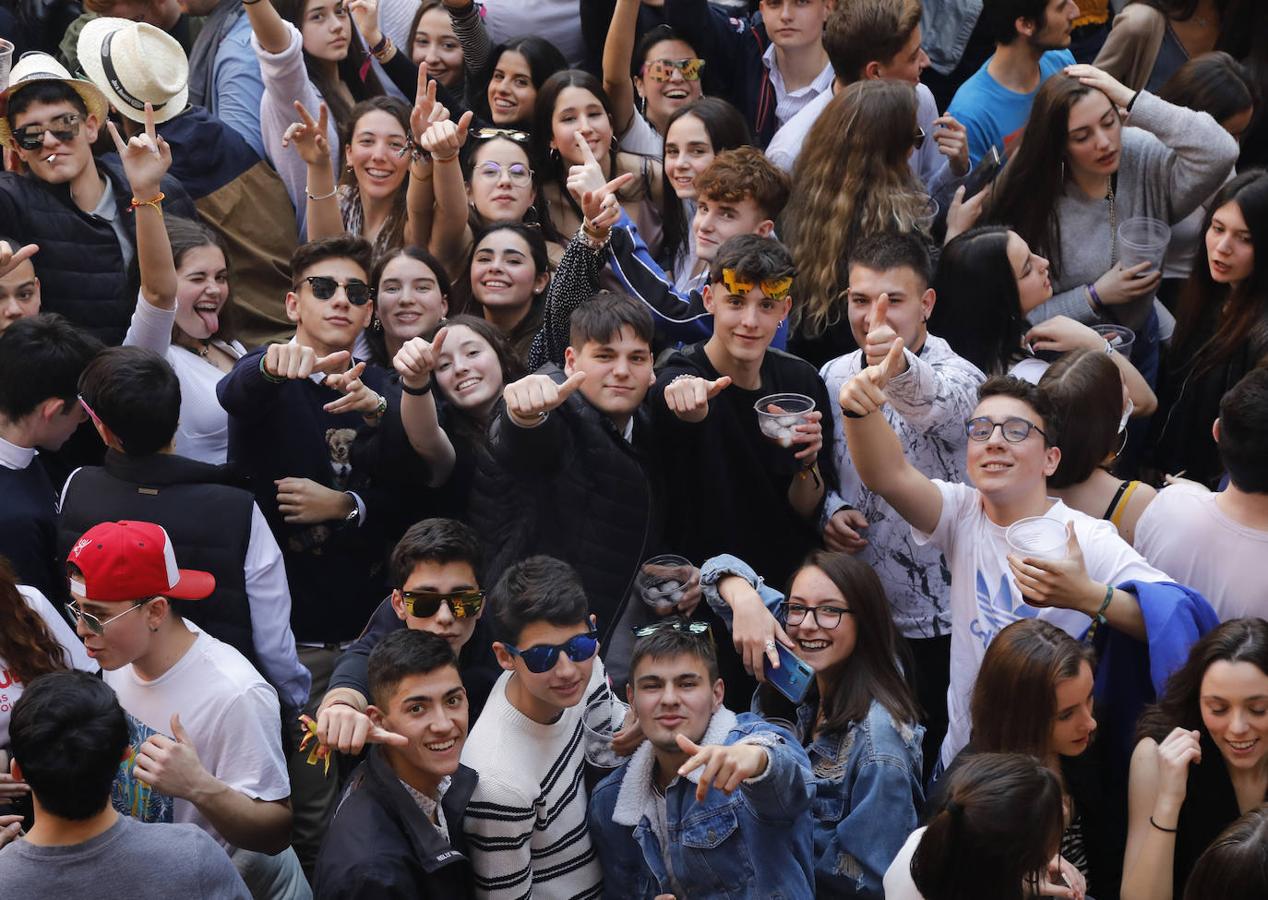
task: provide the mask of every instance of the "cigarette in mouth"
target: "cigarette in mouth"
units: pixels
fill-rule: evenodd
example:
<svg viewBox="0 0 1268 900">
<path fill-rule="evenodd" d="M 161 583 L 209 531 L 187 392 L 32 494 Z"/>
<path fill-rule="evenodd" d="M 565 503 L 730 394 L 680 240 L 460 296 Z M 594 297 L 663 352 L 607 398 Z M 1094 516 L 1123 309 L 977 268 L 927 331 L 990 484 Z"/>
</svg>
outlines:
<svg viewBox="0 0 1268 900">
<path fill-rule="evenodd" d="M 51 163 L 56 157 L 55 153 L 45 159 L 46 164 L 47 163 Z"/>
</svg>

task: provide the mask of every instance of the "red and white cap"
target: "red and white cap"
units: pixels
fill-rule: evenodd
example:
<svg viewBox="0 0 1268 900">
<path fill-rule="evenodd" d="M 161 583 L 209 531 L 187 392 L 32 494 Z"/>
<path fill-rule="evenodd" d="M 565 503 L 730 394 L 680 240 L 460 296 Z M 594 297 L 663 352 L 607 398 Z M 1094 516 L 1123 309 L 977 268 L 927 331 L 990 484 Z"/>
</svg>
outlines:
<svg viewBox="0 0 1268 900">
<path fill-rule="evenodd" d="M 215 589 L 215 577 L 208 572 L 178 569 L 169 536 L 161 526 L 148 522 L 120 521 L 98 524 L 85 533 L 72 547 L 66 563 L 76 565 L 79 571 L 69 577 L 70 591 L 78 601 L 119 602 L 140 600 L 158 596 L 176 599 L 197 600 L 207 598 Z"/>
</svg>

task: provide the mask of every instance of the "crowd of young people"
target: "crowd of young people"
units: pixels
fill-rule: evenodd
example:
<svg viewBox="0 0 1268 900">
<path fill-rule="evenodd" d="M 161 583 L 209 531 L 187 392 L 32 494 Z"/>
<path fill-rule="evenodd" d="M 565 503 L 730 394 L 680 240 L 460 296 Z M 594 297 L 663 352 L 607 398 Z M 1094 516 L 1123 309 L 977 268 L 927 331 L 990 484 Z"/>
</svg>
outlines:
<svg viewBox="0 0 1268 900">
<path fill-rule="evenodd" d="M 0 896 L 134 895 L 278 898 L 1074 898 L 1157 900 L 1268 895 L 1268 592 L 1257 565 L 1268 544 L 1268 273 L 1254 249 L 1268 244 L 1267 15 L 1255 0 L 309 0 L 62 0 L 43 5 L 0 3 L 0 36 L 17 45 L 0 100 Z"/>
</svg>

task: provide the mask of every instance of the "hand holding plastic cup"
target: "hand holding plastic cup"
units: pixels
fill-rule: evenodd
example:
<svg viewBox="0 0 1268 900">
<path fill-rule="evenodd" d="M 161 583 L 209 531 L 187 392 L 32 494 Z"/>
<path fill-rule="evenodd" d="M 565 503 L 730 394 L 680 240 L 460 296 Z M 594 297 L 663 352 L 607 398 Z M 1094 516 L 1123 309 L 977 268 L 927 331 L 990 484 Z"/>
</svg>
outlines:
<svg viewBox="0 0 1268 900">
<path fill-rule="evenodd" d="M 583 753 L 587 762 L 599 768 L 610 769 L 619 768 L 625 760 L 613 750 L 613 738 L 622 727 L 629 710 L 627 705 L 609 695 L 590 702 L 585 708 L 582 719 L 584 746 Z"/>
<path fill-rule="evenodd" d="M 1047 560 L 1058 560 L 1066 558 L 1068 554 L 1068 536 L 1065 523 L 1057 519 L 1044 516 L 1022 518 L 1010 525 L 1005 533 L 1006 540 L 1013 553 L 1022 559 L 1029 558 Z"/>
<path fill-rule="evenodd" d="M 683 600 L 694 569 L 693 563 L 683 557 L 666 553 L 649 559 L 642 564 L 635 580 L 635 589 L 642 600 L 658 615 L 668 615 Z"/>
<path fill-rule="evenodd" d="M 763 435 L 786 448 L 791 448 L 797 435 L 796 426 L 807 423 L 807 415 L 815 410 L 815 403 L 813 399 L 805 395 L 793 393 L 780 393 L 766 396 L 757 401 L 755 407 L 758 417 L 759 427 Z"/>
<path fill-rule="evenodd" d="M 0 37 L 0 91 L 7 90 L 15 46 L 10 42 Z"/>
<path fill-rule="evenodd" d="M 1093 330 L 1108 342 L 1114 351 L 1126 357 L 1130 357 L 1131 349 L 1135 339 L 1135 332 L 1125 326 L 1114 324 L 1101 324 L 1092 326 Z"/>
<path fill-rule="evenodd" d="M 1125 269 L 1143 262 L 1151 262 L 1151 269 L 1137 277 L 1143 277 L 1161 268 L 1171 236 L 1171 229 L 1168 224 L 1160 220 L 1148 217 L 1134 217 L 1125 220 L 1118 225 L 1119 263 Z"/>
</svg>

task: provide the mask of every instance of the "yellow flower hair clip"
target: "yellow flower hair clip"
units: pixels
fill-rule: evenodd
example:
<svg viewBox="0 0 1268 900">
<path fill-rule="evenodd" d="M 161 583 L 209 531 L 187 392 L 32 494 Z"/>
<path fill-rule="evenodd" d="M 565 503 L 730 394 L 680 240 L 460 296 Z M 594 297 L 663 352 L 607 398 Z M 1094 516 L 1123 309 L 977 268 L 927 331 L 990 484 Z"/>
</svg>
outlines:
<svg viewBox="0 0 1268 900">
<path fill-rule="evenodd" d="M 742 280 L 734 268 L 723 268 L 722 273 L 722 279 L 729 292 L 734 295 L 743 295 L 760 285 L 763 294 L 771 300 L 782 301 L 789 295 L 793 282 L 792 274 L 775 279 L 767 279 L 755 284 L 751 281 Z"/>
</svg>

